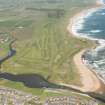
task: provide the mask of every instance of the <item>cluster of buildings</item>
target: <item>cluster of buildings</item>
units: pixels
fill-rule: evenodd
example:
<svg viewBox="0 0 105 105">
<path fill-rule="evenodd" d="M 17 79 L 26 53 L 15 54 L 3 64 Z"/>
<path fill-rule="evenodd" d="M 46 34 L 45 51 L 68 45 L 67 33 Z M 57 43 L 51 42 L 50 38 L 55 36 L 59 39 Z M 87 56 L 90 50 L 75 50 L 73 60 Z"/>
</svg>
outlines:
<svg viewBox="0 0 105 105">
<path fill-rule="evenodd" d="M 1 33 L 0 34 L 0 43 L 2 44 L 8 42 L 10 39 L 11 38 L 7 35 L 9 34 Z"/>
<path fill-rule="evenodd" d="M 0 38 L 0 43 L 2 43 L 2 44 L 8 41 L 9 40 L 8 36 L 7 38 L 3 39 L 5 38 Z"/>
<path fill-rule="evenodd" d="M 78 97 L 74 96 L 64 97 L 66 96 L 62 97 L 52 97 L 47 99 L 45 103 L 45 105 L 99 105 L 97 101 L 95 100 L 87 100 L 89 101 L 81 99 Z"/>
<path fill-rule="evenodd" d="M 0 105 L 100 105 L 98 104 L 99 102 L 97 101 L 92 99 L 90 100 L 81 98 L 78 96 L 71 96 L 73 95 L 69 96 L 62 96 L 56 97 L 58 96 L 54 97 L 48 97 L 45 101 L 41 101 L 40 97 L 36 96 L 34 96 L 31 94 L 19 91 L 15 89 L 6 88 L 4 87 L 0 87 Z"/>
<path fill-rule="evenodd" d="M 0 105 L 40 105 L 40 98 L 38 96 L 34 96 L 30 94 L 25 93 L 14 89 L 2 88 L 0 88 Z"/>
</svg>

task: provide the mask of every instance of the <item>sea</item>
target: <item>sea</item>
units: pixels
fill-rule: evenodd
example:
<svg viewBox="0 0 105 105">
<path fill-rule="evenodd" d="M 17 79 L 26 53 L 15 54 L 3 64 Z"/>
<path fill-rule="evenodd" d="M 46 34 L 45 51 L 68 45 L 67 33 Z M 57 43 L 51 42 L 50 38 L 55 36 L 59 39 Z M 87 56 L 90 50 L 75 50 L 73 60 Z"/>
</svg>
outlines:
<svg viewBox="0 0 105 105">
<path fill-rule="evenodd" d="M 97 43 L 97 47 L 94 49 L 90 49 L 85 52 L 83 58 L 84 56 L 84 64 L 89 68 L 92 70 L 94 70 L 96 73 L 105 84 L 105 7 L 103 6 L 98 8 L 89 9 L 83 12 L 83 14 L 77 18 L 76 18 L 75 22 L 74 22 L 72 27 L 72 31 L 76 36 L 81 37 L 87 38 L 96 42 Z M 105 4 L 105 0 L 101 0 L 101 3 Z"/>
</svg>

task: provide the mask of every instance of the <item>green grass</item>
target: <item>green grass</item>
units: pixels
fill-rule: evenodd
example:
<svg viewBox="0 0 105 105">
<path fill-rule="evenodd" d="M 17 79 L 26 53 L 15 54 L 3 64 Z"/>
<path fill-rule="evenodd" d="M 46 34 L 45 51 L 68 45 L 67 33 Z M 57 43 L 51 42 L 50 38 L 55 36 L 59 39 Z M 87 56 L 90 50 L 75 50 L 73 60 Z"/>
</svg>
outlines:
<svg viewBox="0 0 105 105">
<path fill-rule="evenodd" d="M 46 79 L 49 78 L 49 80 L 54 82 L 73 83 L 79 83 L 78 75 L 74 69 L 73 65 L 72 60 L 73 55 L 83 48 L 87 42 L 86 41 L 78 40 L 74 38 L 70 38 L 69 33 L 65 33 L 66 30 L 63 24 L 60 24 L 61 21 L 62 23 L 62 19 L 57 21 L 59 22 L 57 24 L 53 19 L 53 21 L 47 18 L 48 19 L 44 20 L 43 24 L 41 24 L 34 30 L 32 38 L 31 38 L 26 41 L 17 41 L 15 47 L 16 45 L 16 48 L 17 54 L 9 60 L 3 63 L 2 68 L 5 72 L 9 72 L 19 74 L 28 73 L 32 73 L 39 74 L 45 77 Z M 68 77 L 66 78 L 64 80 L 64 77 Z M 56 80 L 54 79 L 55 77 L 56 79 Z"/>
<path fill-rule="evenodd" d="M 0 33 L 0 58 L 2 58 L 6 56 L 7 56 L 7 55 L 9 51 L 9 45 L 13 39 L 9 34 L 5 33 Z M 4 41 L 1 41 L 2 38 Z M 5 41 L 6 40 L 8 41 Z"/>
<path fill-rule="evenodd" d="M 27 93 L 31 93 L 36 96 L 38 96 L 42 99 L 40 100 L 43 100 L 48 97 L 57 96 L 63 96 L 69 94 L 67 92 L 61 93 L 63 92 L 59 92 L 55 91 L 57 92 L 49 91 L 46 89 L 32 88 L 25 87 L 22 83 L 16 82 L 14 82 L 6 80 L 1 79 L 0 82 L 1 80 L 0 85 L 0 86 L 4 86 L 4 83 L 6 87 L 13 88 L 18 90 L 23 89 L 20 91 L 23 91 Z M 8 82 L 9 82 L 9 83 L 8 84 Z"/>
<path fill-rule="evenodd" d="M 17 19 L 19 20 L 5 20 L 0 22 L 0 27 L 6 27 L 4 28 L 8 27 L 6 28 L 10 27 L 8 28 L 13 27 L 15 28 L 16 27 L 23 27 L 23 28 L 28 26 L 32 24 L 32 20 L 28 20 L 22 19 L 24 20 L 20 19 Z"/>
<path fill-rule="evenodd" d="M 9 81 L 8 80 L 1 80 L 0 85 L 0 86 L 4 86 L 5 83 L 5 86 L 12 88 L 18 89 L 18 90 L 22 89 L 24 91 L 28 93 L 31 93 L 38 96 L 40 95 L 41 97 L 41 94 L 45 91 L 42 89 L 37 89 L 39 88 L 33 89 L 35 88 L 29 88 L 25 87 L 22 83 Z M 9 85 L 8 83 L 9 82 Z"/>
<path fill-rule="evenodd" d="M 93 98 L 89 97 L 79 94 L 73 92 L 73 93 L 70 91 L 55 90 L 51 89 L 50 90 L 46 89 L 31 88 L 25 87 L 22 83 L 9 81 L 7 80 L 1 80 L 0 85 L 0 86 L 4 86 L 5 83 L 5 86 L 10 88 L 14 88 L 18 90 L 22 89 L 20 90 L 23 91 L 27 93 L 28 94 L 29 93 L 33 93 L 31 94 L 39 97 L 40 97 L 41 102 L 43 102 L 44 103 L 47 98 L 54 97 L 58 97 L 69 96 L 67 97 L 71 96 L 75 96 L 74 97 L 76 96 L 81 99 L 82 99 L 82 101 L 90 100 Z"/>
<path fill-rule="evenodd" d="M 4 73 L 5 72 L 16 74 L 22 74 L 33 73 L 41 75 L 48 80 L 58 84 L 60 83 L 75 84 L 80 85 L 80 77 L 76 70 L 74 65 L 72 61 L 73 56 L 79 51 L 84 48 L 87 47 L 91 46 L 91 43 L 88 43 L 86 40 L 78 39 L 71 37 L 66 28 L 68 24 L 69 20 L 69 18 L 75 14 L 77 12 L 87 7 L 95 1 L 88 0 L 88 2 L 84 2 L 80 0 L 61 0 L 64 2 L 59 2 L 59 3 L 55 5 L 55 3 L 46 3 L 45 0 L 41 0 L 45 2 L 43 2 L 34 7 L 39 8 L 51 9 L 46 11 L 33 10 L 28 12 L 24 11 L 21 11 L 19 15 L 16 15 L 17 19 L 18 17 L 20 19 L 14 20 L 12 16 L 10 16 L 11 18 L 6 21 L 0 22 L 0 27 L 1 27 L 0 31 L 4 31 L 8 32 L 14 36 L 17 40 L 14 44 L 15 48 L 17 52 L 15 56 L 10 59 L 6 61 L 2 64 L 1 69 Z M 7 86 L 27 91 L 37 94 L 37 92 L 41 95 L 42 90 L 38 89 L 30 89 L 22 85 L 24 84 L 7 81 L 1 82 L 4 80 L 0 81 L 3 86 Z M 49 17 L 48 14 L 52 14 L 51 8 L 52 10 L 57 9 L 62 9 L 66 12 L 61 16 L 57 15 L 53 17 L 53 16 Z M 20 30 L 16 28 L 18 26 L 30 26 L 29 28 L 25 27 L 24 29 Z M 9 16 L 9 13 L 8 14 L 4 14 L 4 18 L 5 17 Z M 54 14 L 56 13 L 54 10 Z M 8 49 L 8 46 L 7 48 L 4 49 Z M 13 20 L 11 20 L 12 17 Z"/>
</svg>

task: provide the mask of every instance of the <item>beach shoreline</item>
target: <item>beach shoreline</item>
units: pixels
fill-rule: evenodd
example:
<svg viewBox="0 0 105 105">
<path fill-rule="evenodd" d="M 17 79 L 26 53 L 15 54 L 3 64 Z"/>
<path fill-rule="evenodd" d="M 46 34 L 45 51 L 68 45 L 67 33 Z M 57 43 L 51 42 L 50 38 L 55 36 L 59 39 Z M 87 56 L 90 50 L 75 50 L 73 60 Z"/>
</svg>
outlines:
<svg viewBox="0 0 105 105">
<path fill-rule="evenodd" d="M 78 53 L 73 57 L 73 61 L 76 66 L 77 69 L 81 77 L 81 81 L 83 85 L 81 88 L 83 88 L 81 89 L 85 91 L 83 92 L 97 92 L 100 91 L 98 92 L 104 91 L 105 87 L 104 83 L 99 79 L 97 75 L 94 71 L 95 70 L 91 70 L 84 64 L 83 59 L 82 57 L 86 50 L 87 52 L 87 49 L 86 49 L 84 49 Z"/>
<path fill-rule="evenodd" d="M 98 77 L 95 71 L 96 70 L 92 70 L 87 67 L 84 63 L 82 57 L 85 51 L 87 51 L 87 49 L 82 49 L 80 52 L 75 55 L 74 55 L 73 59 L 73 63 L 74 63 L 79 73 L 81 78 L 80 79 L 83 86 L 82 85 L 80 89 L 79 88 L 77 89 L 82 90 L 84 92 L 101 92 L 105 91 L 105 85 L 102 80 Z M 67 28 L 68 32 L 74 37 L 80 38 L 81 40 L 81 38 L 85 39 L 83 38 L 90 40 L 94 41 L 94 40 L 84 37 L 82 37 L 78 36 L 74 30 L 73 29 L 73 24 L 77 21 L 78 17 L 80 18 L 85 17 L 83 16 L 90 12 L 91 10 L 91 13 L 90 14 L 94 12 L 95 11 L 97 11 L 97 9 L 102 8 L 104 5 L 105 7 L 105 5 L 102 4 L 102 2 L 97 1 L 95 6 L 93 6 L 93 7 L 86 10 L 84 10 L 78 13 L 71 18 L 70 19 L 69 24 Z M 92 48 L 94 48 L 93 46 Z"/>
</svg>

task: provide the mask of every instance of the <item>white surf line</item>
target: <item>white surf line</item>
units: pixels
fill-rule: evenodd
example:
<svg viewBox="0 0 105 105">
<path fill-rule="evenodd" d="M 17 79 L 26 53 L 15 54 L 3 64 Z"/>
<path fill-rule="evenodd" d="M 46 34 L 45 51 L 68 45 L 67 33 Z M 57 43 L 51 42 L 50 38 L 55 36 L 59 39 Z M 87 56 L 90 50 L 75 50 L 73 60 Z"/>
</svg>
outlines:
<svg viewBox="0 0 105 105">
<path fill-rule="evenodd" d="M 85 18 L 87 18 L 93 14 L 91 13 L 93 13 L 102 8 L 104 8 L 105 8 L 105 7 L 103 7 L 103 5 L 99 7 L 98 6 L 94 8 L 94 7 L 87 10 L 83 10 L 83 11 L 76 15 L 72 18 L 71 18 L 68 26 L 67 29 L 71 34 L 72 32 L 72 35 L 76 36 L 77 38 L 81 38 L 85 39 L 83 38 L 88 39 L 94 41 L 98 41 L 99 44 L 98 49 L 100 45 L 102 47 L 101 45 L 105 44 L 105 40 L 101 39 L 98 39 L 86 36 L 83 34 L 78 33 L 77 31 L 78 29 L 84 27 L 81 25 L 77 25 L 79 24 L 83 24 L 85 20 Z M 74 87 L 72 88 L 76 88 L 83 91 L 95 91 L 99 88 L 101 83 L 98 81 L 101 80 L 98 76 L 100 75 L 96 76 L 94 75 L 96 74 L 99 74 L 97 73 L 96 72 L 95 70 L 95 74 L 93 74 L 91 70 L 92 69 L 88 69 L 88 67 L 81 61 L 79 62 L 82 62 L 81 65 L 88 70 L 86 70 L 87 73 L 87 71 L 91 74 L 92 74 L 89 78 L 90 78 L 90 82 L 92 82 L 93 86 L 93 88 L 91 85 L 89 90 L 89 86 L 87 86 L 87 84 L 83 81 L 81 81 L 85 83 L 83 83 L 84 87 L 83 88 L 79 87 L 72 86 Z M 97 85 L 97 89 L 95 86 L 94 88 L 94 81 L 91 81 L 92 79 L 96 81 Z M 79 68 L 80 72 L 82 73 L 82 72 L 81 68 Z M 82 75 L 84 77 L 85 81 L 86 79 L 87 78 Z M 75 62 L 76 60 L 78 58 L 75 58 Z M 77 64 L 78 66 L 78 61 Z"/>
<path fill-rule="evenodd" d="M 96 3 L 100 5 L 105 5 L 104 0 L 97 0 Z"/>
<path fill-rule="evenodd" d="M 69 23 L 70 23 L 67 28 L 67 29 L 70 33 L 74 33 L 72 34 L 79 38 L 81 37 L 82 38 L 86 38 L 91 40 L 92 38 L 90 38 L 87 36 L 81 33 L 81 34 L 77 32 L 77 30 L 82 28 L 83 26 L 84 21 L 85 23 L 85 18 L 87 18 L 91 16 L 92 14 L 93 13 L 97 11 L 97 10 L 103 8 L 101 7 L 95 7 L 97 8 L 93 8 L 85 10 L 84 10 L 73 17 L 71 18 Z M 95 38 L 93 38 L 93 39 L 94 39 Z"/>
<path fill-rule="evenodd" d="M 83 25 L 83 23 L 84 23 L 86 18 L 90 17 L 92 14 L 100 9 L 104 9 L 103 8 L 105 9 L 105 7 L 101 6 L 102 7 L 98 7 L 85 10 L 76 15 L 72 18 L 70 19 L 70 23 L 67 28 L 68 31 L 78 38 L 83 38 L 93 41 L 98 41 L 99 44 L 98 45 L 96 49 L 94 50 L 98 50 L 103 48 L 104 46 L 105 48 L 105 40 L 104 39 L 100 39 L 89 37 L 88 35 L 76 32 L 79 30 L 77 29 L 82 29 Z M 95 32 L 99 32 L 99 30 L 94 30 L 96 31 L 92 31 Z M 98 0 L 96 1 L 101 1 L 101 2 L 104 0 Z M 102 4 L 104 4 L 103 2 Z"/>
<path fill-rule="evenodd" d="M 105 8 L 105 7 L 95 7 L 97 8 L 93 8 L 86 10 L 85 10 L 79 13 L 70 19 L 70 23 L 67 28 L 67 30 L 71 33 L 76 37 L 81 39 L 81 38 L 85 39 L 83 38 L 93 41 L 97 41 L 99 43 L 97 47 L 97 50 L 104 47 L 105 45 L 105 40 L 103 39 L 99 39 L 90 37 L 86 34 L 78 33 L 78 31 L 77 33 L 78 29 L 82 29 L 83 25 L 83 23 L 84 23 L 86 18 L 90 17 L 92 14 L 100 9 L 101 9 Z M 99 30 L 98 30 L 94 32 L 99 32 Z"/>
</svg>

